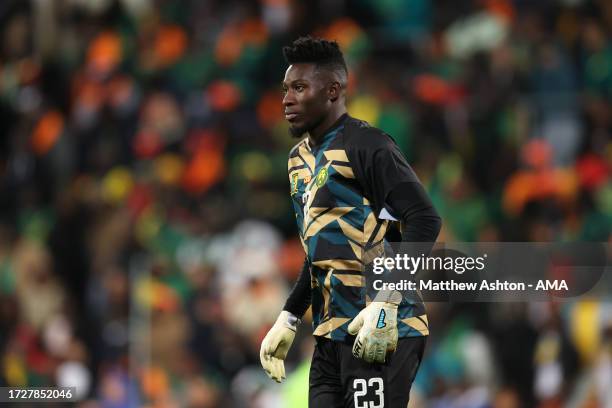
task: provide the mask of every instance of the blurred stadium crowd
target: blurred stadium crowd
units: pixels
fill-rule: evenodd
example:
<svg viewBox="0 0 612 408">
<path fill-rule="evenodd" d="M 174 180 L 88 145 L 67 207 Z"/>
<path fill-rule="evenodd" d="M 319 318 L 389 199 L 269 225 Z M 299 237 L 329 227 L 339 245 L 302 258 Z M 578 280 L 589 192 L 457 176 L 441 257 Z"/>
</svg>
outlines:
<svg viewBox="0 0 612 408">
<path fill-rule="evenodd" d="M 571 0 L 322 0 L 178 1 L 156 0 L 2 0 L 0 12 L 0 386 L 76 385 L 84 407 L 304 407 L 312 340 L 305 322 L 289 357 L 290 378 L 282 387 L 269 380 L 259 366 L 258 352 L 261 339 L 277 315 L 303 259 L 290 207 L 285 159 L 293 141 L 282 118 L 280 84 L 285 68 L 280 48 L 306 32 L 339 41 L 351 69 L 349 112 L 387 131 L 395 138 L 431 195 L 444 223 L 440 241 L 612 241 L 612 1 Z M 612 407 L 612 299 L 584 299 L 562 304 L 429 304 L 431 331 L 426 358 L 412 391 L 412 406 L 441 408 Z"/>
</svg>

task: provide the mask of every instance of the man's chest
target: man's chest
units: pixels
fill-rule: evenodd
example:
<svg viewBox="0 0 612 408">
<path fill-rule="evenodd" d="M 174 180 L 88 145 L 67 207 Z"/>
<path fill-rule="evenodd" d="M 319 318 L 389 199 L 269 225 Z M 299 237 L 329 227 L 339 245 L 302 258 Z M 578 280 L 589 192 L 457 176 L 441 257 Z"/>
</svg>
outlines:
<svg viewBox="0 0 612 408">
<path fill-rule="evenodd" d="M 289 176 L 290 190 L 298 226 L 302 231 L 317 218 L 327 215 L 328 218 L 332 216 L 341 216 L 363 205 L 363 197 L 360 187 L 355 178 L 354 173 L 345 150 L 333 145 L 326 149 L 318 150 L 300 146 L 289 161 Z"/>
</svg>

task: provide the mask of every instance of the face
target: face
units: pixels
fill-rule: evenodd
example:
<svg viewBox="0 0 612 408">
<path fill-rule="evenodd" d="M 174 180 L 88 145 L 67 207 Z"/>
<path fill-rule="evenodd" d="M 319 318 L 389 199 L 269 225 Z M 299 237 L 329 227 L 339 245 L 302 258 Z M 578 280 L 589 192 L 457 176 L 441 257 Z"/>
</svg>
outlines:
<svg viewBox="0 0 612 408">
<path fill-rule="evenodd" d="M 290 132 L 295 137 L 301 137 L 304 133 L 309 132 L 316 128 L 324 121 L 330 110 L 331 104 L 327 89 L 327 83 L 322 77 L 322 73 L 317 73 L 315 64 L 306 63 L 292 64 L 287 70 L 282 84 L 284 93 L 283 104 L 285 116 L 290 125 Z"/>
</svg>

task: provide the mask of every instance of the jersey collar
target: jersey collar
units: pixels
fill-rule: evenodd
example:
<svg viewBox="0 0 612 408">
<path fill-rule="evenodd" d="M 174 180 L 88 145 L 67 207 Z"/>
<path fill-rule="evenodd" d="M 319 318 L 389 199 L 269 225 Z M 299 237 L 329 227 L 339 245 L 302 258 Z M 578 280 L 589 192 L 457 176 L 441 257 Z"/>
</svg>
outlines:
<svg viewBox="0 0 612 408">
<path fill-rule="evenodd" d="M 344 113 L 325 131 L 320 143 L 316 145 L 311 145 L 311 141 L 309 137 L 307 137 L 307 145 L 310 150 L 315 149 L 324 144 L 331 135 L 335 134 L 337 129 L 342 126 L 348 117 L 348 113 Z"/>
</svg>

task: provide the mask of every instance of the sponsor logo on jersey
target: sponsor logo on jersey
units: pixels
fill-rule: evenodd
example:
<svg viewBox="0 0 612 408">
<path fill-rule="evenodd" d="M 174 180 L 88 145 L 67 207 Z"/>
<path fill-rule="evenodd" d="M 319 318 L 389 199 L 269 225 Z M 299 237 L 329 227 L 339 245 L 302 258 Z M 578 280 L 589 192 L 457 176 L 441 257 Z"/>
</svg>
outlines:
<svg viewBox="0 0 612 408">
<path fill-rule="evenodd" d="M 298 173 L 294 173 L 292 176 L 291 187 L 291 195 L 293 195 L 297 193 L 298 189 Z"/>
</svg>

